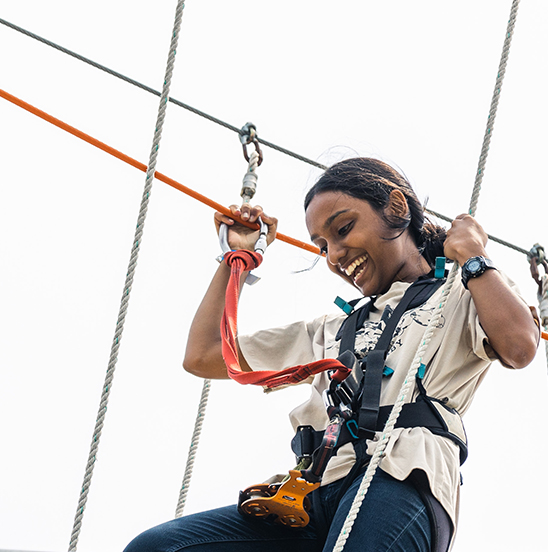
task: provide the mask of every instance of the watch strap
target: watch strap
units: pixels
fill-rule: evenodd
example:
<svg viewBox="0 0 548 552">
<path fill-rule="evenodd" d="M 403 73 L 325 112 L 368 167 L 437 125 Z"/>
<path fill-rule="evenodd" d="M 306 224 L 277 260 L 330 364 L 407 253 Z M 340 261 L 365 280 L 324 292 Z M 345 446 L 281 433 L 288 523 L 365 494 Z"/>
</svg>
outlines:
<svg viewBox="0 0 548 552">
<path fill-rule="evenodd" d="M 482 275 L 486 270 L 491 269 L 497 269 L 493 262 L 489 259 L 485 257 L 481 256 L 475 256 L 468 259 L 463 265 L 461 269 L 462 282 L 465 289 L 468 289 L 468 283 L 471 278 L 475 278 Z M 476 263 L 479 263 L 480 267 L 476 270 L 470 270 L 469 266 Z"/>
</svg>

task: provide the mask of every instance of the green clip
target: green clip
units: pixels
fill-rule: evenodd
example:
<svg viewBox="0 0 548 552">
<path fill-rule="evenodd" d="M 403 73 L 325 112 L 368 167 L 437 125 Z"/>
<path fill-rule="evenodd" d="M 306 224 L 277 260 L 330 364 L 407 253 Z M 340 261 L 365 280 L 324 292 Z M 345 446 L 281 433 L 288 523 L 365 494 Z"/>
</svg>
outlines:
<svg viewBox="0 0 548 552">
<path fill-rule="evenodd" d="M 417 372 L 417 373 L 416 377 L 421 380 L 424 378 L 426 367 L 424 364 L 421 364 Z"/>
<path fill-rule="evenodd" d="M 446 257 L 436 257 L 435 264 L 435 271 L 434 276 L 436 279 L 440 279 L 444 277 L 445 273 Z"/>
<path fill-rule="evenodd" d="M 343 310 L 347 315 L 349 315 L 353 312 L 354 308 L 348 302 L 344 301 L 341 297 L 337 296 L 334 302 L 337 306 Z"/>
</svg>

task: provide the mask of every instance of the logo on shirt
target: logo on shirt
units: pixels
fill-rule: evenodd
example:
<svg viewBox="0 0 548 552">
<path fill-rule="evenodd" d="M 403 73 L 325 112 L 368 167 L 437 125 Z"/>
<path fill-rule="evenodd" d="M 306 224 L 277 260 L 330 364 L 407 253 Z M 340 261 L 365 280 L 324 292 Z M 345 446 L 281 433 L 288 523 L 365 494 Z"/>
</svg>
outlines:
<svg viewBox="0 0 548 552">
<path fill-rule="evenodd" d="M 402 346 L 407 332 L 415 324 L 420 326 L 426 328 L 437 306 L 429 306 L 423 305 L 404 314 L 394 332 L 388 352 L 387 356 L 393 353 Z M 364 358 L 368 353 L 374 349 L 386 326 L 386 321 L 391 317 L 393 310 L 388 304 L 379 322 L 366 321 L 361 329 L 356 332 L 355 353 L 358 359 Z M 441 316 L 435 328 L 443 328 L 445 324 L 445 318 Z"/>
</svg>

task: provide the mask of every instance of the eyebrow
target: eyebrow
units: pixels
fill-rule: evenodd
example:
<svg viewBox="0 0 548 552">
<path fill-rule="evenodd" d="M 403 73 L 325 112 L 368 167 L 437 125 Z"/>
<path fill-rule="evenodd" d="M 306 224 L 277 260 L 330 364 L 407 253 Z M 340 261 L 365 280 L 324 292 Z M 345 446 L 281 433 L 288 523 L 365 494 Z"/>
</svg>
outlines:
<svg viewBox="0 0 548 552">
<path fill-rule="evenodd" d="M 328 228 L 333 222 L 337 217 L 349 211 L 349 209 L 345 209 L 336 212 L 327 219 L 323 226 L 324 230 Z M 318 238 L 318 234 L 314 234 L 310 236 L 310 240 L 313 241 Z"/>
</svg>

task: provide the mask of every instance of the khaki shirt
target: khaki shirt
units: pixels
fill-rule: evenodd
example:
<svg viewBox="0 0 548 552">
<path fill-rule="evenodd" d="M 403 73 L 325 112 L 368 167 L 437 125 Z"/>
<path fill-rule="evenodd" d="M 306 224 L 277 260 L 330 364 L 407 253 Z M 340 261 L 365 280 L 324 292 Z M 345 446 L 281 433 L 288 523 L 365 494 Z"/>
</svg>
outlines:
<svg viewBox="0 0 548 552">
<path fill-rule="evenodd" d="M 422 361 L 427 366 L 423 382 L 429 396 L 443 400 L 462 415 L 468 410 L 477 389 L 492 362 L 496 357 L 480 324 L 471 294 L 456 280 Z M 381 464 L 383 470 L 399 480 L 404 480 L 415 469 L 421 469 L 426 473 L 432 492 L 450 516 L 456 527 L 460 479 L 458 446 L 449 439 L 435 435 L 423 428 L 395 428 Z M 252 370 L 278 370 L 324 358 L 337 358 L 339 343 L 334 337 L 346 316 L 342 313 L 326 315 L 309 322 L 297 322 L 284 327 L 259 331 L 251 335 L 237 338 L 242 351 Z M 394 404 L 407 372 L 422 339 L 429 321 L 440 302 L 443 285 L 426 303 L 405 313 L 395 330 L 385 365 L 395 371 L 390 377 L 383 377 L 380 406 Z M 377 297 L 368 319 L 357 333 L 355 349 L 357 356 L 362 357 L 374 347 L 384 325 L 380 320 L 385 308 L 394 310 L 410 284 L 396 281 L 387 293 Z M 321 394 L 329 385 L 328 376 L 323 372 L 312 379 L 310 399 L 290 412 L 290 420 L 295 430 L 300 425 L 311 425 L 317 430 L 324 430 L 329 422 Z M 354 447 L 349 443 L 339 449 L 337 455 L 330 459 L 321 484 L 326 485 L 347 475 L 355 461 Z M 416 385 L 413 394 L 408 396 L 406 402 L 413 402 L 419 394 Z M 375 439 L 368 443 L 368 453 L 373 454 L 376 443 Z"/>
</svg>

